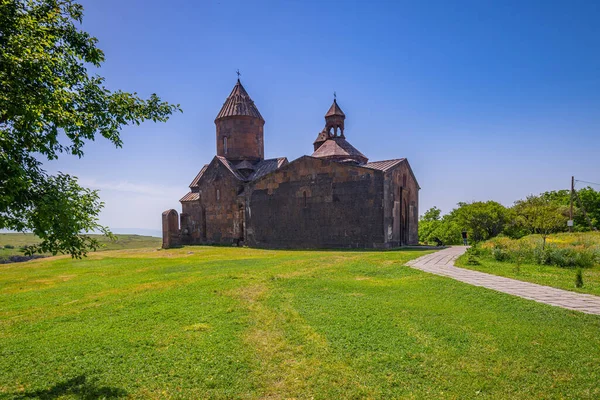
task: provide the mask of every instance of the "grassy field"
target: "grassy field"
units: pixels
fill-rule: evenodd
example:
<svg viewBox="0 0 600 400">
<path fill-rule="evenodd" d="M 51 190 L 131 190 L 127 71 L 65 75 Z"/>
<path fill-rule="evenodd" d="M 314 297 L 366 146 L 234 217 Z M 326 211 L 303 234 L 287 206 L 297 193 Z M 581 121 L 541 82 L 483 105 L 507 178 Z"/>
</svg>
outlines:
<svg viewBox="0 0 600 400">
<path fill-rule="evenodd" d="M 161 239 L 156 237 L 135 235 L 127 235 L 120 234 L 116 235 L 117 240 L 113 241 L 103 235 L 89 235 L 97 238 L 103 247 L 98 251 L 110 250 L 133 249 L 137 248 L 160 247 L 162 243 Z M 0 261 L 10 259 L 8 257 L 22 255 L 21 247 L 36 244 L 40 242 L 39 238 L 32 234 L 18 233 L 0 233 Z"/>
<path fill-rule="evenodd" d="M 238 248 L 187 247 L 168 251 L 152 249 L 97 252 L 82 260 L 58 257 L 0 266 L 0 398 L 30 399 L 81 398 L 345 398 L 583 398 L 600 398 L 600 317 L 559 309 L 403 267 L 405 261 L 427 253 L 422 251 L 361 252 L 357 251 L 273 251 Z"/>
<path fill-rule="evenodd" d="M 467 256 L 463 255 L 457 260 L 456 265 L 461 267 L 530 282 L 578 292 L 591 294 L 600 296 L 600 263 L 582 269 L 584 286 L 580 288 L 575 287 L 575 276 L 578 268 L 572 267 L 561 267 L 554 265 L 541 265 L 530 262 L 520 262 L 514 257 L 501 261 L 496 260 L 490 253 L 485 251 L 486 248 L 492 248 L 497 245 L 509 252 L 516 249 L 529 248 L 533 246 L 541 247 L 542 238 L 538 235 L 532 235 L 519 240 L 511 240 L 507 238 L 492 239 L 481 246 L 484 250 L 482 255 L 477 258 L 479 265 L 468 265 Z M 586 233 L 563 233 L 551 235 L 547 240 L 547 246 L 560 249 L 574 249 L 574 251 L 595 251 L 600 253 L 600 232 L 588 232 Z"/>
</svg>

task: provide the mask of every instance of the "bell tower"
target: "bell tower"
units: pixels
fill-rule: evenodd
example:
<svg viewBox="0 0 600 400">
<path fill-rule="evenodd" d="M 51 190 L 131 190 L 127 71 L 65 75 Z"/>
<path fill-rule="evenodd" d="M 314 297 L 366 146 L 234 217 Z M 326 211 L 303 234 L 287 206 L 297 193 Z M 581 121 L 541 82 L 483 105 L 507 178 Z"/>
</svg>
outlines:
<svg viewBox="0 0 600 400">
<path fill-rule="evenodd" d="M 325 141 L 331 138 L 339 137 L 341 138 L 345 138 L 344 133 L 344 127 L 345 115 L 337 103 L 336 96 L 334 92 L 334 101 L 325 116 L 325 126 L 316 139 L 313 144 L 315 152 Z"/>
<path fill-rule="evenodd" d="M 252 162 L 259 161 L 264 159 L 264 138 L 263 129 L 265 122 L 254 103 L 242 85 L 238 76 L 237 82 L 223 105 L 215 120 L 216 129 L 217 151 L 217 155 L 224 157 L 232 161 L 241 161 L 246 160 Z"/>
<path fill-rule="evenodd" d="M 328 133 L 330 137 L 339 137 L 344 138 L 344 125 L 345 115 L 338 105 L 334 94 L 334 101 L 330 108 L 325 116 L 326 124 L 325 128 Z"/>
</svg>

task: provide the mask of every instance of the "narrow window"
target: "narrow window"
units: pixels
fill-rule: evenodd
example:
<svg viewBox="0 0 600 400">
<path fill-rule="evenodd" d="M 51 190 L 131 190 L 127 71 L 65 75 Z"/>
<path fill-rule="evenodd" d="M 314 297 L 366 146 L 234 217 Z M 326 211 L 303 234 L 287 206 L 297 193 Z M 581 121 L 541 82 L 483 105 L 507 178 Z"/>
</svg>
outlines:
<svg viewBox="0 0 600 400">
<path fill-rule="evenodd" d="M 224 154 L 227 154 L 228 152 L 228 150 L 227 137 L 223 137 L 223 144 Z"/>
<path fill-rule="evenodd" d="M 219 201 L 220 199 L 220 191 L 218 188 L 216 191 L 216 200 Z"/>
<path fill-rule="evenodd" d="M 307 194 L 305 190 L 303 193 L 303 200 L 304 206 L 306 209 L 307 205 Z"/>
<path fill-rule="evenodd" d="M 403 176 L 403 185 L 401 186 L 406 187 L 407 181 L 407 177 L 405 173 Z"/>
</svg>

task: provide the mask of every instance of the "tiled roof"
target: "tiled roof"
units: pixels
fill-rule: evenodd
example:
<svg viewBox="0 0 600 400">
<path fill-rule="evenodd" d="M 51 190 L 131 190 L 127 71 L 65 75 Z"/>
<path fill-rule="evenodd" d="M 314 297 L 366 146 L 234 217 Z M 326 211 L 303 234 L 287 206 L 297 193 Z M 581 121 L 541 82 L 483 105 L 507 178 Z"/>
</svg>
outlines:
<svg viewBox="0 0 600 400">
<path fill-rule="evenodd" d="M 203 167 L 194 179 L 190 184 L 189 187 L 191 188 L 197 186 L 199 181 L 204 173 L 208 167 L 208 164 L 207 164 L 203 166 Z"/>
<path fill-rule="evenodd" d="M 194 192 L 190 192 L 188 193 L 180 199 L 180 203 L 181 202 L 195 201 L 199 199 L 199 193 Z"/>
<path fill-rule="evenodd" d="M 220 156 L 216 156 L 217 160 L 232 173 L 235 178 L 241 181 L 252 181 L 261 177 L 275 170 L 288 163 L 288 161 L 286 157 L 262 160 L 253 165 L 248 161 L 243 161 L 237 164 L 237 166 L 232 163 L 224 157 Z M 207 169 L 209 165 L 205 165 L 190 185 L 190 188 L 197 187 L 200 180 Z M 240 167 L 247 169 L 253 169 L 252 173 L 247 178 L 239 172 Z M 190 200 L 184 200 L 187 196 L 191 196 L 195 193 L 189 193 L 180 201 L 192 201 Z"/>
<path fill-rule="evenodd" d="M 231 93 L 225 102 L 217 116 L 216 119 L 233 116 L 249 116 L 258 118 L 264 121 L 260 113 L 252 100 L 238 79 L 238 80 Z"/>
<path fill-rule="evenodd" d="M 326 117 L 337 115 L 345 117 L 345 115 L 341 109 L 338 105 L 336 99 L 334 99 L 334 101 L 330 108 L 326 114 L 325 117 L 328 118 Z"/>
<path fill-rule="evenodd" d="M 345 157 L 345 158 L 354 159 L 362 163 L 366 163 L 369 159 L 365 156 L 347 141 L 343 138 L 339 137 L 330 138 L 323 143 L 312 155 L 312 157 L 323 158 L 334 158 L 339 159 Z"/>
<path fill-rule="evenodd" d="M 261 161 L 254 166 L 255 170 L 248 178 L 249 181 L 253 181 L 275 170 L 288 163 L 287 158 L 283 157 L 281 158 L 269 159 Z"/>
<path fill-rule="evenodd" d="M 254 170 L 255 168 L 252 163 L 247 160 L 244 160 L 235 166 L 237 170 Z"/>
<path fill-rule="evenodd" d="M 224 157 L 220 156 L 216 156 L 216 157 L 237 179 L 241 180 L 245 180 L 245 178 L 239 173 L 234 165 L 228 160 Z"/>
<path fill-rule="evenodd" d="M 364 167 L 383 171 L 386 171 L 397 165 L 406 159 L 404 158 L 399 158 L 401 159 L 397 159 L 378 161 L 368 162 L 367 164 L 363 165 Z"/>
<path fill-rule="evenodd" d="M 329 136 L 326 130 L 324 128 L 318 135 L 316 139 L 313 144 L 319 143 L 323 142 L 328 139 Z"/>
</svg>

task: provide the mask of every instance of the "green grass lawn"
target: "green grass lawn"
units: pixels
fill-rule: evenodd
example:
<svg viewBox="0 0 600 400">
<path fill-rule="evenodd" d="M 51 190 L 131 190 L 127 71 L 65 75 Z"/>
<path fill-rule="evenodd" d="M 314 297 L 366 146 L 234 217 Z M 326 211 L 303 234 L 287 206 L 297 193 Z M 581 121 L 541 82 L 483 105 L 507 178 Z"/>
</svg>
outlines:
<svg viewBox="0 0 600 400">
<path fill-rule="evenodd" d="M 148 236 L 119 234 L 115 235 L 117 240 L 113 241 L 103 235 L 96 235 L 92 234 L 91 236 L 98 239 L 102 246 L 98 251 L 154 247 L 160 247 L 163 241 L 159 238 Z M 0 261 L 7 259 L 12 256 L 22 255 L 21 247 L 39 243 L 41 240 L 33 234 L 21 233 L 0 233 Z M 5 248 L 8 244 L 9 248 Z"/>
<path fill-rule="evenodd" d="M 0 266 L 0 398 L 30 399 L 81 398 L 317 398 L 499 398 L 600 398 L 600 317 L 564 310 L 417 271 L 402 265 L 408 260 L 427 253 L 422 251 L 361 252 L 357 251 L 278 251 L 217 247 L 189 247 L 171 250 L 146 249 L 98 252 L 83 260 L 58 257 Z"/>
</svg>

